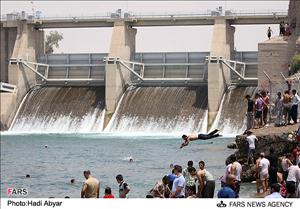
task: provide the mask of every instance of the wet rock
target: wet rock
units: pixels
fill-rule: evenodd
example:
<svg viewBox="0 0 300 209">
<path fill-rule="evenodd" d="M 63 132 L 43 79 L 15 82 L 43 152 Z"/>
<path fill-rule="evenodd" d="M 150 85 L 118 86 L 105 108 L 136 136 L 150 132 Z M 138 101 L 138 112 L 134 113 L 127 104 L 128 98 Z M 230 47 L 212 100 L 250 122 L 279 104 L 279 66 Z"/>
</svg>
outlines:
<svg viewBox="0 0 300 209">
<path fill-rule="evenodd" d="M 296 143 L 294 138 L 289 137 L 290 133 L 296 130 L 296 126 L 289 126 L 283 127 L 278 128 L 274 127 L 266 127 L 262 129 L 257 129 L 253 130 L 254 134 L 258 137 L 258 141 L 256 144 L 256 154 L 263 152 L 268 156 L 269 154 L 269 148 L 273 147 L 276 155 L 277 154 L 280 160 L 285 153 L 290 153 L 294 144 Z M 248 165 L 247 163 L 248 147 L 248 143 L 246 139 L 246 135 L 238 135 L 235 140 L 236 144 L 238 150 L 233 154 L 229 156 L 226 160 L 226 164 L 230 163 L 233 155 L 235 155 L 240 163 L 242 164 L 242 172 L 241 177 L 243 182 L 251 182 L 255 180 L 255 165 Z"/>
<path fill-rule="evenodd" d="M 242 171 L 241 178 L 243 182 L 251 182 L 256 180 L 255 177 L 255 166 L 254 164 L 248 165 L 249 164 L 244 164 L 242 167 Z"/>
<path fill-rule="evenodd" d="M 227 145 L 227 148 L 232 149 L 237 149 L 237 147 L 236 143 L 231 143 Z"/>
<path fill-rule="evenodd" d="M 259 153 L 264 152 L 268 156 L 269 152 L 270 147 L 273 147 L 276 154 L 280 156 L 284 155 L 286 153 L 291 151 L 293 146 L 296 143 L 288 137 L 289 133 L 283 133 L 279 135 L 272 134 L 270 135 L 257 135 L 258 141 L 256 144 L 256 153 Z M 238 156 L 247 156 L 248 152 L 248 143 L 245 135 L 240 135 L 236 137 L 236 142 L 238 149 Z"/>
</svg>

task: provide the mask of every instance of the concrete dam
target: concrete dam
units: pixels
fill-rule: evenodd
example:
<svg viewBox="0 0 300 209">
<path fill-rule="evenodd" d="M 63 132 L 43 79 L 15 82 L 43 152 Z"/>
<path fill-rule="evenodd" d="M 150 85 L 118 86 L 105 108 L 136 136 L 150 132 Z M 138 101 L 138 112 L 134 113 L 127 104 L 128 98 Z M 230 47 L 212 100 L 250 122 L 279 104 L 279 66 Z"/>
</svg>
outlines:
<svg viewBox="0 0 300 209">
<path fill-rule="evenodd" d="M 177 133 L 204 132 L 208 131 L 208 92 L 206 56 L 208 52 L 175 52 L 171 53 L 136 53 L 135 62 L 145 63 L 144 69 L 137 67 L 133 69 L 140 74 L 143 69 L 143 79 L 150 79 L 143 83 L 134 77 L 120 98 L 115 112 L 109 116 L 109 121 L 105 120 L 106 111 L 105 106 L 105 84 L 104 80 L 105 70 L 105 64 L 103 60 L 108 54 L 61 54 L 41 55 L 37 63 L 49 64 L 47 77 L 54 80 L 46 81 L 36 75 L 36 86 L 29 91 L 22 102 L 9 130 L 15 132 L 54 133 L 77 132 L 81 133 L 96 132 L 136 132 Z M 250 77 L 256 75 L 256 52 L 235 52 L 236 60 L 247 62 L 246 74 Z M 65 78 L 79 78 L 91 76 L 97 83 L 90 83 L 86 81 L 61 81 Z M 236 87 L 235 91 L 239 91 L 242 98 L 245 87 Z M 232 86 L 240 80 L 232 73 Z M 45 75 L 45 69 L 41 66 L 37 71 Z M 237 127 L 234 131 L 239 131 L 242 127 Z M 239 108 L 243 111 L 244 105 Z"/>
<path fill-rule="evenodd" d="M 259 84 L 259 52 L 239 52 L 234 49 L 234 25 L 263 24 L 277 24 L 287 18 L 287 14 L 272 14 L 248 15 L 239 14 L 228 14 L 224 16 L 209 16 L 178 17 L 174 16 L 146 17 L 141 16 L 111 17 L 105 17 L 98 19 L 84 19 L 75 21 L 67 18 L 58 20 L 46 19 L 35 20 L 29 19 L 22 20 L 16 19 L 1 20 L 1 33 L 6 45 L 1 48 L 1 54 L 7 62 L 1 62 L 1 128 L 17 132 L 129 132 L 155 132 L 159 133 L 182 132 L 205 132 L 215 126 L 227 133 L 237 133 L 243 130 L 243 116 L 234 114 L 245 112 L 245 104 L 234 101 L 244 99 L 245 94 L 253 94 Z M 213 31 L 211 47 L 210 52 L 167 52 L 145 53 L 135 51 L 135 37 L 139 26 L 188 26 L 213 25 Z M 42 28 L 83 28 L 86 27 L 113 27 L 109 54 L 44 54 L 43 43 L 44 32 Z"/>
</svg>

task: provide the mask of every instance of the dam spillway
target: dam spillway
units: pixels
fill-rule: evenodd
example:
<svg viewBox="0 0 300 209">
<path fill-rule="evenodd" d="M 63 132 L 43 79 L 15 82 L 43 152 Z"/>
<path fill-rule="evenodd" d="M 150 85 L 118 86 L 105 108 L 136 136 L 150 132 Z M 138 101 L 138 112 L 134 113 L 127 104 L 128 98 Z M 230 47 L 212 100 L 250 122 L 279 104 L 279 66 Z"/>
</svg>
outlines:
<svg viewBox="0 0 300 209">
<path fill-rule="evenodd" d="M 106 130 L 112 132 L 140 132 L 163 133 L 188 133 L 202 131 L 206 131 L 207 99 L 207 85 L 196 87 L 131 87 L 125 92 L 111 121 Z"/>
<path fill-rule="evenodd" d="M 18 115 L 16 116 L 15 121 L 10 130 L 14 132 L 32 132 L 36 133 L 49 132 L 57 133 L 76 132 L 101 132 L 103 128 L 103 123 L 105 103 L 105 94 L 104 87 L 36 87 L 29 92 L 20 108 Z"/>
<path fill-rule="evenodd" d="M 221 130 L 223 134 L 235 134 L 242 133 L 246 128 L 246 120 L 247 102 L 245 97 L 248 93 L 253 99 L 255 94 L 258 90 L 258 87 L 234 87 L 228 89 L 224 96 L 218 115 L 212 128 L 217 128 Z"/>
</svg>

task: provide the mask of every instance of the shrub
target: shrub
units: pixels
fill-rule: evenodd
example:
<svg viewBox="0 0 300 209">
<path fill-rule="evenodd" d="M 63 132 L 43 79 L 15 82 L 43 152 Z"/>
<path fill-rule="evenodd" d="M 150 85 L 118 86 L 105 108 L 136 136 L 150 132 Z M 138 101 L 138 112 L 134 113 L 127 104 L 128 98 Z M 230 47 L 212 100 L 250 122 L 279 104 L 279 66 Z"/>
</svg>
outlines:
<svg viewBox="0 0 300 209">
<path fill-rule="evenodd" d="M 300 54 L 295 55 L 292 59 L 291 64 L 291 70 L 293 74 L 299 72 L 300 70 L 299 71 L 300 67 Z"/>
</svg>

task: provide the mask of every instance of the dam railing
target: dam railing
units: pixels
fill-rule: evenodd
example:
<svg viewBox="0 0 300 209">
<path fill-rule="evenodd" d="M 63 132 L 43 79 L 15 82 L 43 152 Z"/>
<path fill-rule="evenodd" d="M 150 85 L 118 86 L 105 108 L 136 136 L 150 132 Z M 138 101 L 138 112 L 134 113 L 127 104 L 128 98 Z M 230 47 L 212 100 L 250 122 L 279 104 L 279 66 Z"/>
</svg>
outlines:
<svg viewBox="0 0 300 209">
<path fill-rule="evenodd" d="M 146 13 L 126 11 L 126 12 L 119 10 L 115 12 L 110 12 L 84 15 L 80 14 L 56 15 L 49 16 L 45 15 L 40 11 L 38 11 L 34 14 L 28 14 L 23 11 L 21 12 L 17 12 L 1 15 L 1 21 L 14 20 L 43 20 L 47 21 L 58 20 L 74 20 L 72 21 L 81 20 L 87 20 L 92 19 L 105 20 L 122 18 L 123 19 L 134 19 L 163 18 L 161 19 L 170 18 L 195 17 L 205 17 L 226 16 L 230 17 L 247 16 L 287 16 L 288 12 L 285 10 L 278 10 L 274 11 L 268 10 L 224 10 L 222 9 L 200 11 L 178 12 L 180 11 L 168 12 L 150 12 Z"/>
<path fill-rule="evenodd" d="M 180 82 L 184 84 L 188 83 L 207 82 L 207 67 L 206 58 L 211 53 L 207 52 L 136 52 L 133 60 L 126 64 L 126 66 L 131 68 L 144 79 L 143 83 L 137 76 L 133 77 L 133 84 L 149 84 L 176 83 Z M 109 54 L 105 53 L 74 53 L 70 54 L 44 54 L 40 55 L 37 62 L 49 65 L 46 73 L 48 81 L 43 80 L 39 78 L 38 83 L 42 85 L 50 85 L 54 84 L 69 85 L 104 85 L 105 71 L 105 67 L 106 63 L 104 59 Z M 253 51 L 236 51 L 233 55 L 232 60 L 245 63 L 242 74 L 245 77 L 257 77 L 257 52 Z M 94 79 L 99 81 L 97 82 L 74 82 L 66 79 Z M 231 75 L 231 79 L 234 84 L 242 81 L 232 70 Z M 46 69 L 45 67 L 40 67 L 38 72 L 45 73 Z M 52 79 L 61 79 L 60 82 L 51 80 Z M 239 70 L 241 65 L 237 65 L 236 69 Z"/>
<path fill-rule="evenodd" d="M 10 64 L 16 64 L 20 69 L 20 65 L 21 65 L 32 71 L 32 72 L 36 74 L 36 84 L 39 85 L 68 85 L 69 83 L 72 85 L 78 85 L 82 86 L 89 85 L 95 86 L 100 85 L 104 85 L 104 78 L 102 79 L 93 78 L 85 76 L 70 77 L 67 70 L 65 75 L 58 77 L 50 77 L 49 69 L 50 69 L 50 64 L 32 62 L 25 60 L 17 58 L 11 58 L 10 60 Z M 80 64 L 74 64 L 71 66 L 80 67 L 80 68 L 84 65 Z M 62 66 L 58 64 L 58 65 L 51 66 L 52 67 Z M 96 64 L 93 66 L 97 66 Z"/>
</svg>

